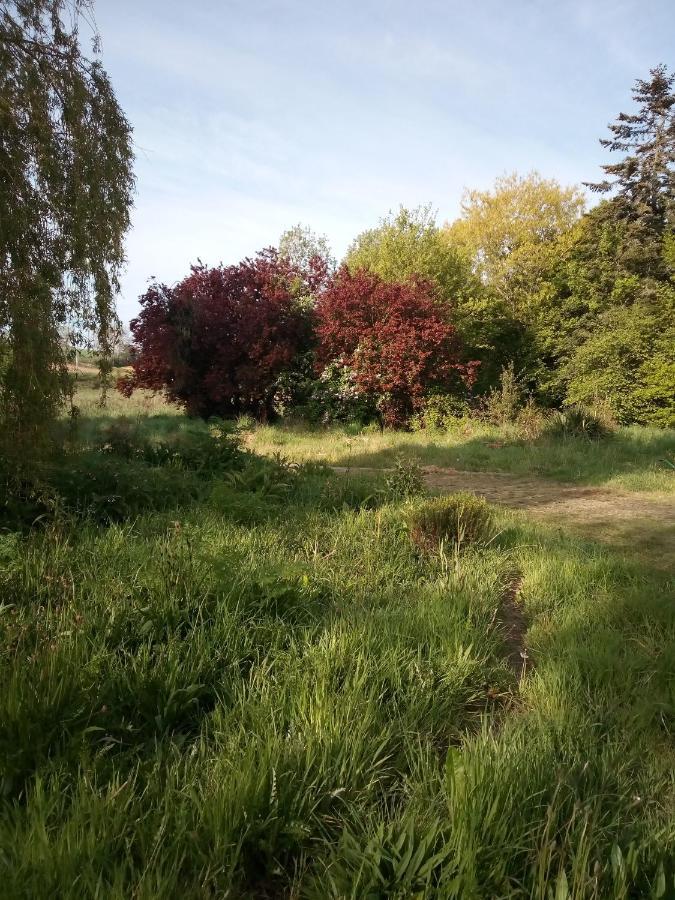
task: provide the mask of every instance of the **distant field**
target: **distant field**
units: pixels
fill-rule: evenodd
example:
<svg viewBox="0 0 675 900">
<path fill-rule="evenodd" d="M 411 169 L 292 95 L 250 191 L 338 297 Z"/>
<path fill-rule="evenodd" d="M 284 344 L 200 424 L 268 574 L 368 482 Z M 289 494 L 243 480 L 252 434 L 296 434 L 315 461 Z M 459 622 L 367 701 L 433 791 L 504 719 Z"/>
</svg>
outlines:
<svg viewBox="0 0 675 900">
<path fill-rule="evenodd" d="M 130 400 L 121 395 L 114 387 L 115 379 L 127 373 L 130 369 L 113 369 L 111 383 L 106 392 L 105 403 L 101 405 L 101 390 L 98 369 L 90 365 L 81 365 L 77 370 L 73 370 L 75 381 L 75 403 L 78 407 L 82 416 L 93 418 L 127 416 L 182 415 L 181 411 L 173 405 L 166 403 L 162 395 L 143 390 L 136 392 Z"/>
</svg>

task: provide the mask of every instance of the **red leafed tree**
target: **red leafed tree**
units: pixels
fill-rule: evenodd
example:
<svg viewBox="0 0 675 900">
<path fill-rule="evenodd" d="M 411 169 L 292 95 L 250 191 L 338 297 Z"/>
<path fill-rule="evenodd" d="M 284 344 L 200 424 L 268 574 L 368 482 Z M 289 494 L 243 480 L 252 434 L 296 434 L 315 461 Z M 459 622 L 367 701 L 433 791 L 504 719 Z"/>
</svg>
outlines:
<svg viewBox="0 0 675 900">
<path fill-rule="evenodd" d="M 300 298 L 309 294 L 326 273 L 299 271 L 270 248 L 234 266 L 211 268 L 194 266 L 190 275 L 174 287 L 154 283 L 140 300 L 142 308 L 140 315 L 130 324 L 137 350 L 132 375 L 118 382 L 118 388 L 128 396 L 137 388 L 163 389 L 169 399 L 184 406 L 188 414 L 206 417 L 213 415 L 228 416 L 246 412 L 265 418 L 271 406 L 274 382 L 279 373 L 290 365 L 297 353 L 309 346 L 311 329 L 307 305 Z"/>
<path fill-rule="evenodd" d="M 319 298 L 316 307 L 318 347 L 316 364 L 320 370 L 332 362 L 349 368 L 357 392 L 376 401 L 385 425 L 404 426 L 412 414 L 421 408 L 425 396 L 431 388 L 451 389 L 461 380 L 471 382 L 477 363 L 463 365 L 459 362 L 460 348 L 454 327 L 447 321 L 435 299 L 433 286 L 423 279 L 397 283 L 385 282 L 378 275 L 362 270 L 351 274 L 344 266 Z"/>
</svg>

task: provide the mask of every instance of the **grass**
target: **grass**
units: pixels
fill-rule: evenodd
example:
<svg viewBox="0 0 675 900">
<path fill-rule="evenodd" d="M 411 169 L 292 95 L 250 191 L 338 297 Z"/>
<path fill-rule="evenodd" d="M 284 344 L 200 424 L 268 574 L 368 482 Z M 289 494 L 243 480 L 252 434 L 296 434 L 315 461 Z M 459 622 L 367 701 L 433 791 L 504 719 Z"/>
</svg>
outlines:
<svg viewBox="0 0 675 900">
<path fill-rule="evenodd" d="M 476 471 L 503 472 L 634 491 L 671 493 L 675 491 L 674 469 L 666 461 L 675 457 L 675 433 L 671 430 L 640 427 L 621 428 L 611 438 L 595 442 L 579 438 L 522 440 L 510 426 L 496 427 L 474 422 L 469 422 L 445 432 L 384 432 L 346 428 L 307 429 L 275 425 L 251 427 L 246 444 L 259 453 L 284 453 L 297 460 L 320 460 L 330 465 L 364 467 L 390 467 L 401 454 L 417 457 L 422 464 Z"/>
<path fill-rule="evenodd" d="M 232 440 L 157 407 L 148 416 L 129 406 L 122 440 L 110 442 L 110 412 L 82 417 L 68 455 L 40 472 L 40 485 L 52 502 L 37 522 L 7 521 L 0 535 L 0 869 L 4 897 L 117 898 L 294 897 L 298 898 L 669 897 L 675 893 L 675 692 L 675 605 L 670 577 L 602 546 L 495 509 L 496 537 L 460 552 L 417 553 L 407 534 L 408 501 L 395 499 L 384 480 L 332 475 L 315 462 L 336 455 L 347 435 L 304 436 L 276 429 L 256 430 L 251 441 L 271 453 L 273 435 L 289 436 L 284 453 L 313 463 L 303 467 L 222 449 Z M 517 577 L 526 631 L 522 639 L 531 664 L 520 671 L 512 665 L 503 602 Z M 377 436 L 377 452 L 392 453 L 398 436 Z M 112 483 L 116 492 L 113 516 L 99 486 Z"/>
</svg>

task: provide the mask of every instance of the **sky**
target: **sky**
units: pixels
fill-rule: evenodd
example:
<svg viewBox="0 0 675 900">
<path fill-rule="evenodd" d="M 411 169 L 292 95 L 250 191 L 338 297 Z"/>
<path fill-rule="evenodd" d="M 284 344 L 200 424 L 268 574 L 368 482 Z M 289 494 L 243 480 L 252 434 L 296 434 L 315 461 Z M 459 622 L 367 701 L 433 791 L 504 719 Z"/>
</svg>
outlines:
<svg viewBox="0 0 675 900">
<path fill-rule="evenodd" d="M 632 84 L 660 62 L 675 65 L 675 0 L 335 0 L 96 0 L 95 16 L 102 42 L 102 60 L 134 131 L 137 187 L 118 312 L 125 323 L 138 312 L 138 298 L 152 278 L 171 284 L 181 279 L 198 259 L 210 265 L 232 263 L 278 241 L 283 230 L 299 222 L 328 237 L 336 257 L 342 256 L 355 236 L 398 207 L 432 203 L 440 223 L 457 217 L 464 188 L 488 188 L 502 173 L 537 171 L 566 185 L 597 179 L 607 155 L 597 142 L 618 112 L 632 109 Z"/>
</svg>

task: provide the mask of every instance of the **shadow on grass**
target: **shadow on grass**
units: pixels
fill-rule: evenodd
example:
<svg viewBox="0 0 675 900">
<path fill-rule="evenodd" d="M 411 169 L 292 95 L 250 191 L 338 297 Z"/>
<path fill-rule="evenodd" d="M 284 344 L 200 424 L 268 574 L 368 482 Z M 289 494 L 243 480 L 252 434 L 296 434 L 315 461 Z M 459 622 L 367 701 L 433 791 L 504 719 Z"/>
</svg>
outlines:
<svg viewBox="0 0 675 900">
<path fill-rule="evenodd" d="M 643 741 L 651 730 L 651 742 L 671 739 L 675 729 L 675 696 L 671 677 L 675 667 L 675 595 L 672 575 L 651 567 L 644 559 L 628 559 L 612 548 L 550 529 L 515 523 L 507 527 L 498 538 L 499 548 L 519 555 L 525 576 L 521 595 L 533 625 L 527 636 L 541 674 L 569 693 L 566 702 L 583 712 L 594 703 L 593 715 L 600 727 L 622 729 Z M 672 763 L 673 748 L 668 751 Z"/>
<path fill-rule="evenodd" d="M 380 468 L 393 465 L 399 455 L 417 457 L 422 464 L 476 471 L 489 470 L 527 476 L 545 477 L 565 482 L 593 485 L 601 484 L 613 476 L 632 474 L 638 475 L 660 469 L 667 470 L 664 460 L 675 454 L 675 436 L 670 432 L 641 434 L 626 430 L 600 441 L 590 441 L 580 438 L 555 439 L 543 437 L 530 442 L 522 440 L 498 440 L 493 437 L 473 437 L 451 445 L 443 443 L 444 435 L 439 435 L 438 444 L 406 439 L 381 449 L 360 451 L 357 444 L 334 463 L 339 466 Z"/>
</svg>

